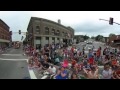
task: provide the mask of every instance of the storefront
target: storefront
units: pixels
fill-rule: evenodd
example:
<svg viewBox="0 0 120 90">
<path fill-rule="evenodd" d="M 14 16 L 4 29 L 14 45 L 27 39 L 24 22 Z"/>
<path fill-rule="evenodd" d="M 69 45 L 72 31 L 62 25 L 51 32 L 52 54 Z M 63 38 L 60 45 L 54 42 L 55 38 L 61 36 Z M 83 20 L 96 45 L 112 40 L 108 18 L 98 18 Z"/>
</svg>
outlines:
<svg viewBox="0 0 120 90">
<path fill-rule="evenodd" d="M 0 39 L 0 47 L 9 47 L 9 45 L 10 41 L 6 40 Z"/>
</svg>

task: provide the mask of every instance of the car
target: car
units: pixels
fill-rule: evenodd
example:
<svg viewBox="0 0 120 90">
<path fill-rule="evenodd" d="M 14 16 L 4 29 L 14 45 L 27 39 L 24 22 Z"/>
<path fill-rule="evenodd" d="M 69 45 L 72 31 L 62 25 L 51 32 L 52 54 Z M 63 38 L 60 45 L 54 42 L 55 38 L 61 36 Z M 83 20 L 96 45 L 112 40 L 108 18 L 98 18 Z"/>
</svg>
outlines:
<svg viewBox="0 0 120 90">
<path fill-rule="evenodd" d="M 92 41 L 88 41 L 87 44 L 93 44 L 93 42 Z"/>
</svg>

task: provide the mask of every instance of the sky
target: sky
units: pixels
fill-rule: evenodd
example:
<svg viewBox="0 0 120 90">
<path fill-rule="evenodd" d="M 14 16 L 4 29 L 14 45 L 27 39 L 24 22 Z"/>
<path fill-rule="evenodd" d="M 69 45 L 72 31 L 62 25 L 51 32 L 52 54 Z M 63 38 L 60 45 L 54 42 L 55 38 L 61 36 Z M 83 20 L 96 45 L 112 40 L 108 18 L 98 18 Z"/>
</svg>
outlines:
<svg viewBox="0 0 120 90">
<path fill-rule="evenodd" d="M 113 25 L 109 25 L 109 22 L 100 20 L 98 19 L 104 19 L 109 20 L 110 17 L 112 17 L 114 18 L 114 22 L 120 23 L 120 11 L 0 11 L 0 19 L 1 19 L 9 26 L 11 31 L 13 31 L 12 40 L 15 41 L 20 41 L 22 36 L 26 37 L 25 36 L 24 34 L 20 35 L 18 33 L 14 33 L 19 31 L 17 30 L 22 30 L 20 31 L 25 32 L 27 31 L 28 24 L 30 20 L 31 17 L 38 17 L 48 19 L 57 22 L 59 18 L 61 20 L 61 24 L 65 26 L 69 26 L 73 28 L 75 31 L 75 35 L 89 35 L 90 37 L 92 36 L 96 36 L 100 34 L 100 35 L 107 36 L 111 33 L 118 34 L 120 33 L 120 25 L 115 24 Z"/>
</svg>

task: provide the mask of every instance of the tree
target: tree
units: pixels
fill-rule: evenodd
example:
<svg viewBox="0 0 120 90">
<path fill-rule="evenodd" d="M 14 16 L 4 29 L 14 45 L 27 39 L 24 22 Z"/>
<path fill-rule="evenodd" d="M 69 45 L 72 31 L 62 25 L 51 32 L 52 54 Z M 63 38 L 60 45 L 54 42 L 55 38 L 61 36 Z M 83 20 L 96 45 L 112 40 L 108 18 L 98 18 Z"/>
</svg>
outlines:
<svg viewBox="0 0 120 90">
<path fill-rule="evenodd" d="M 92 35 L 91 39 L 95 39 L 94 35 L 93 37 Z"/>
<path fill-rule="evenodd" d="M 86 40 L 90 38 L 90 37 L 86 35 L 83 36 L 84 40 Z"/>
<path fill-rule="evenodd" d="M 99 35 L 95 37 L 95 40 L 98 41 L 103 41 L 101 40 L 105 37 L 101 35 Z"/>
<path fill-rule="evenodd" d="M 110 32 L 109 37 L 116 36 L 115 34 L 111 33 Z"/>
</svg>

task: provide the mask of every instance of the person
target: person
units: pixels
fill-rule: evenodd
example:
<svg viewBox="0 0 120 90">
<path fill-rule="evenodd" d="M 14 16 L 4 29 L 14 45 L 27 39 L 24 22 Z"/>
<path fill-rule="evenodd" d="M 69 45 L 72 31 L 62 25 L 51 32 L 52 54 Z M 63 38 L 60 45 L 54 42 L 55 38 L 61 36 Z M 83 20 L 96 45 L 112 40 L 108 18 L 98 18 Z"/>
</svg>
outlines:
<svg viewBox="0 0 120 90">
<path fill-rule="evenodd" d="M 68 73 L 66 69 L 66 67 L 62 66 L 60 70 L 58 70 L 57 75 L 54 77 L 57 79 L 68 79 Z"/>
<path fill-rule="evenodd" d="M 89 64 L 93 65 L 94 63 L 94 56 L 91 56 L 88 61 Z"/>
<path fill-rule="evenodd" d="M 43 70 L 47 70 L 49 67 L 49 65 L 46 60 L 45 60 L 43 64 L 42 65 L 43 67 L 42 68 Z"/>
<path fill-rule="evenodd" d="M 72 73 L 71 78 L 72 79 L 79 79 L 77 74 L 76 73 Z"/>
<path fill-rule="evenodd" d="M 98 79 L 98 67 L 90 67 L 90 69 L 88 70 L 84 69 L 86 68 L 83 69 L 86 74 L 87 78 L 90 79 Z"/>
<path fill-rule="evenodd" d="M 112 70 L 116 70 L 117 69 L 117 65 L 118 65 L 117 61 L 114 56 L 113 58 L 112 56 L 111 60 Z"/>
<path fill-rule="evenodd" d="M 103 79 L 111 79 L 112 77 L 112 70 L 109 65 L 110 64 L 105 64 L 104 67 L 104 69 L 102 73 Z"/>
<path fill-rule="evenodd" d="M 28 60 L 29 67 L 32 67 L 34 64 L 32 55 Z"/>
<path fill-rule="evenodd" d="M 117 70 L 113 72 L 112 80 L 113 79 L 120 79 L 120 70 Z"/>
<path fill-rule="evenodd" d="M 49 70 L 50 74 L 56 74 L 56 68 L 51 64 L 49 67 L 48 72 Z"/>
<path fill-rule="evenodd" d="M 60 61 L 59 57 L 56 57 L 55 60 L 54 64 L 57 65 L 61 62 Z"/>
<path fill-rule="evenodd" d="M 76 60 L 72 59 L 71 63 L 72 65 L 73 68 L 76 63 L 77 63 Z"/>
</svg>

